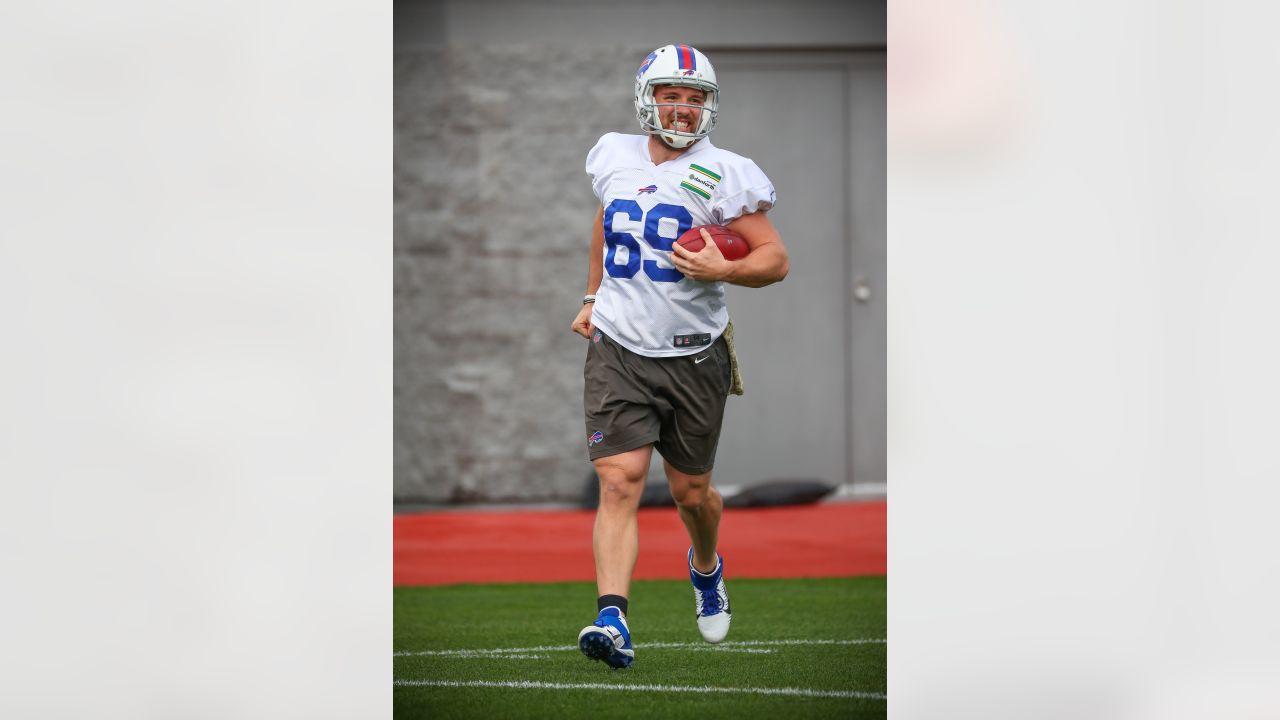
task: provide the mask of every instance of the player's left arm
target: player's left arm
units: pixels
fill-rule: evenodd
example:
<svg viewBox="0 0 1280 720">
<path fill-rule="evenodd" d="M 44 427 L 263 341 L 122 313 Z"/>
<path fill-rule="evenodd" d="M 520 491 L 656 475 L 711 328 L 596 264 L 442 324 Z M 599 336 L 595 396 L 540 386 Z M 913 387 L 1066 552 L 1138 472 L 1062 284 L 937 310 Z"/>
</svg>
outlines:
<svg viewBox="0 0 1280 720">
<path fill-rule="evenodd" d="M 723 281 L 747 287 L 762 287 L 781 281 L 789 272 L 789 259 L 783 240 L 763 210 L 738 217 L 726 226 L 742 236 L 749 248 L 748 255 L 736 261 L 726 260 L 706 230 L 701 231 L 706 244 L 701 251 L 694 253 L 677 244 L 673 247 L 673 264 L 688 278 L 701 281 Z"/>
<path fill-rule="evenodd" d="M 723 280 L 730 283 L 750 287 L 763 287 L 783 280 L 789 272 L 789 256 L 780 235 L 767 216 L 766 211 L 759 211 L 738 217 L 726 226 L 741 235 L 749 247 L 749 254 L 740 260 L 729 263 L 730 267 Z"/>
</svg>

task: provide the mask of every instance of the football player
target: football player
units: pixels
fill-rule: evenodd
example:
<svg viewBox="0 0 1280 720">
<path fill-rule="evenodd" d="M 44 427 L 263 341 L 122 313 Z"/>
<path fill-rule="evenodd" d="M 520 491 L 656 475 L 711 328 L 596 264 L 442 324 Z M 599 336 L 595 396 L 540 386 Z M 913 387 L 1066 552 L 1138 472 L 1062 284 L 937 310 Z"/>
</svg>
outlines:
<svg viewBox="0 0 1280 720">
<path fill-rule="evenodd" d="M 594 221 L 586 296 L 571 329 L 588 339 L 584 399 L 587 451 L 599 478 L 600 495 L 593 535 L 598 594 L 598 619 L 579 633 L 579 648 L 589 657 L 617 668 L 630 666 L 635 658 L 627 618 L 629 586 L 638 553 L 637 511 L 654 448 L 662 455 L 667 482 L 692 543 L 685 559 L 694 590 L 697 627 L 706 642 L 719 643 L 728 632 L 732 615 L 716 541 L 724 502 L 710 481 L 728 393 L 739 392 L 723 283 L 759 288 L 783 280 L 790 268 L 786 248 L 766 213 L 775 205 L 775 188 L 754 161 L 713 145 L 708 137 L 717 121 L 720 87 L 708 57 L 687 44 L 660 47 L 645 58 L 634 79 L 634 103 L 643 134 L 606 133 L 588 154 L 585 167 L 601 205 Z M 738 261 L 728 261 L 704 229 L 705 248 L 695 253 L 674 242 L 688 229 L 708 224 L 725 225 L 743 237 L 750 252 Z"/>
</svg>

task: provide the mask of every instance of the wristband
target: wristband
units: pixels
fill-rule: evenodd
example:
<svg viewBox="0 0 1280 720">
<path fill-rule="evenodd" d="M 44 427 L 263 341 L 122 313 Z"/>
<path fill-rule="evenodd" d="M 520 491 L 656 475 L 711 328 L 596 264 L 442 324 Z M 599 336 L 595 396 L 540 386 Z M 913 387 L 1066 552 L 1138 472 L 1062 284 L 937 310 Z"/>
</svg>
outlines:
<svg viewBox="0 0 1280 720">
<path fill-rule="evenodd" d="M 588 294 L 584 296 L 583 301 L 582 301 L 584 305 L 594 303 L 596 299 L 596 295 L 592 294 Z"/>
</svg>

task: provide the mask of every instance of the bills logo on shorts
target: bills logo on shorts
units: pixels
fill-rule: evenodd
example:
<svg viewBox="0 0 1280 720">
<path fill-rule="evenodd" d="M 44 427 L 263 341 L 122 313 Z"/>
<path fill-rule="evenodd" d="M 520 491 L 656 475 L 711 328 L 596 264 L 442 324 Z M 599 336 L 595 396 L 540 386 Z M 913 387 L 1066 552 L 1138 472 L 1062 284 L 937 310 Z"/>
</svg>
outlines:
<svg viewBox="0 0 1280 720">
<path fill-rule="evenodd" d="M 597 431 L 589 437 L 589 447 L 594 445 L 604 440 L 604 435 L 599 431 Z"/>
</svg>

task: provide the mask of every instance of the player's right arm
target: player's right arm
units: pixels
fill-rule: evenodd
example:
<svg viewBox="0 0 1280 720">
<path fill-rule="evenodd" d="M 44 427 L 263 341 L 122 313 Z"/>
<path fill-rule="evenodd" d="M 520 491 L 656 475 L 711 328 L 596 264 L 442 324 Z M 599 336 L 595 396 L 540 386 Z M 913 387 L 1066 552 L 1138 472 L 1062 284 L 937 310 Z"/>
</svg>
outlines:
<svg viewBox="0 0 1280 720">
<path fill-rule="evenodd" d="M 595 295 L 602 281 L 603 273 L 603 251 L 604 241 L 603 220 L 604 208 L 600 207 L 595 217 L 590 245 L 590 256 L 588 280 L 586 294 Z M 591 321 L 593 306 L 592 302 L 583 305 L 570 329 L 586 338 L 590 338 L 595 329 Z"/>
</svg>

